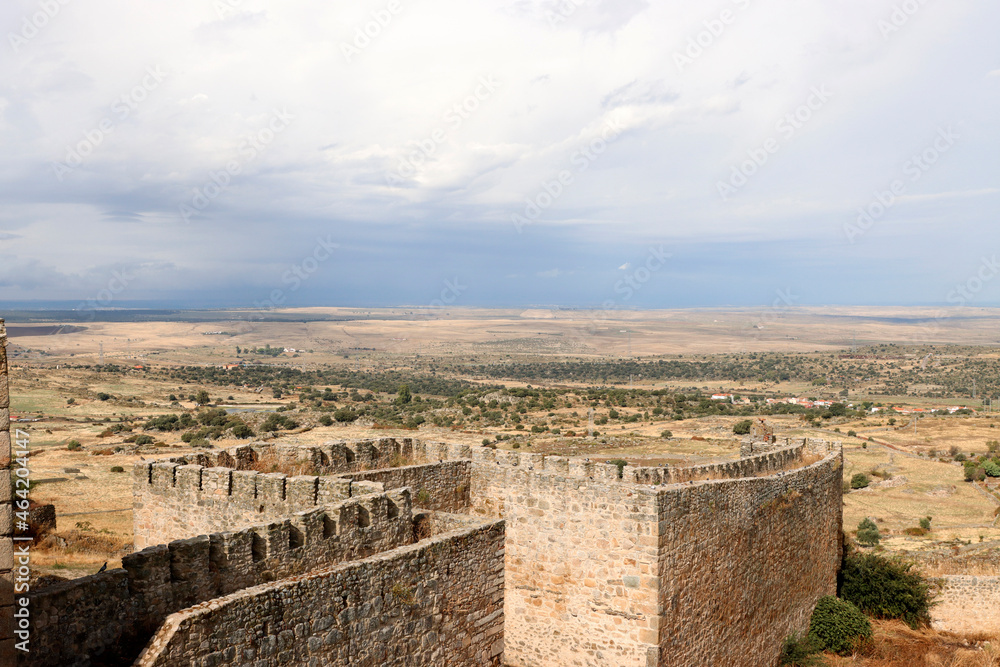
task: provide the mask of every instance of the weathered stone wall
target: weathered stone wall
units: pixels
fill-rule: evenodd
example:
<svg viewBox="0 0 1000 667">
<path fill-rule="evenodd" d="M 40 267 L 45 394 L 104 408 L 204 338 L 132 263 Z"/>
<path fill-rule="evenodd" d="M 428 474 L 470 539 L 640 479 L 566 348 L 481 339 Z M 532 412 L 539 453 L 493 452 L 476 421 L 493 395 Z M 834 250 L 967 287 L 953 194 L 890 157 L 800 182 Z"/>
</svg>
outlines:
<svg viewBox="0 0 1000 667">
<path fill-rule="evenodd" d="M 470 501 L 471 461 L 444 461 L 444 462 L 354 473 L 341 474 L 342 477 L 358 481 L 381 483 L 386 490 L 407 487 L 412 490 L 415 505 L 422 508 L 444 511 L 458 511 L 468 508 Z"/>
<path fill-rule="evenodd" d="M 259 442 L 228 449 L 216 456 L 222 456 L 226 461 L 217 463 L 207 463 L 201 460 L 192 461 L 206 466 L 219 465 L 245 470 L 263 463 L 275 464 L 280 466 L 306 464 L 320 474 L 329 475 L 400 466 L 410 464 L 414 440 L 407 438 L 379 438 L 366 440 L 328 442 L 321 445 L 301 445 Z M 198 455 L 211 459 L 212 454 Z"/>
<path fill-rule="evenodd" d="M 519 455 L 477 447 L 473 452 L 473 512 L 483 516 L 504 518 L 507 526 L 506 617 L 506 663 L 519 667 L 586 665 L 637 667 L 654 666 L 658 648 L 658 497 L 655 490 L 619 481 L 616 466 L 528 454 Z"/>
<path fill-rule="evenodd" d="M 268 548 L 293 549 L 318 528 L 281 522 L 298 511 L 399 486 L 426 491 L 424 510 L 408 521 L 408 540 L 432 540 L 439 551 L 453 549 L 433 536 L 443 530 L 467 534 L 474 519 L 432 511 L 471 508 L 474 517 L 506 520 L 506 580 L 497 617 L 506 616 L 506 663 L 515 667 L 569 665 L 640 667 L 718 664 L 771 665 L 786 634 L 805 628 L 816 598 L 834 591 L 840 544 L 842 455 L 828 446 L 794 445 L 738 461 L 689 468 L 640 468 L 458 444 L 382 439 L 304 447 L 256 443 L 197 457 L 135 466 L 137 546 L 275 520 L 277 524 L 224 537 L 202 537 L 144 550 L 125 561 L 142 576 L 126 577 L 126 607 L 140 595 L 159 616 L 219 595 L 230 595 L 171 617 L 147 651 L 148 665 L 188 664 L 194 655 L 210 654 L 217 665 L 252 659 L 268 665 L 311 659 L 329 664 L 499 664 L 503 643 L 490 643 L 484 633 L 471 635 L 473 650 L 459 640 L 439 641 L 463 626 L 439 573 L 479 577 L 478 564 L 408 548 L 318 574 L 316 561 L 304 556 L 270 566 Z M 110 602 L 92 618 L 119 615 L 119 570 L 98 581 Z M 290 476 L 247 469 L 297 463 L 341 477 Z M 395 605 L 410 590 L 433 592 L 430 603 Z M 330 612 L 320 626 L 302 626 L 299 610 Z M 324 548 L 338 560 L 364 557 L 374 551 Z M 65 606 L 89 619 L 78 598 L 51 603 L 52 614 Z M 361 516 L 393 514 L 373 507 L 346 523 L 369 521 Z M 243 588 L 290 575 L 293 579 L 249 591 Z M 379 642 L 358 635 L 361 627 L 373 627 Z M 806 466 L 805 454 L 826 454 L 822 460 Z M 207 569 L 196 555 L 207 548 L 210 560 Z M 387 602 L 385 586 L 402 585 Z M 372 550 L 393 547 L 389 539 Z M 344 600 L 331 585 L 348 591 Z M 324 531 L 338 520 L 325 518 Z M 254 656 L 239 653 L 248 644 Z M 419 464 L 386 469 L 401 462 Z"/>
<path fill-rule="evenodd" d="M 616 466 L 576 459 L 429 443 L 427 456 L 468 456 L 473 460 L 472 512 L 507 520 L 506 643 L 508 664 L 516 666 L 581 665 L 636 665 L 773 664 L 785 634 L 805 628 L 816 598 L 834 592 L 840 545 L 842 457 L 838 448 L 813 465 L 766 475 L 802 460 L 802 445 L 758 456 L 743 465 L 723 466 L 715 472 L 753 476 L 664 486 L 650 482 L 643 469 L 625 466 L 620 479 Z"/>
<path fill-rule="evenodd" d="M 959 633 L 990 632 L 1000 632 L 1000 577 L 987 577 L 963 575 L 951 575 L 940 578 L 942 586 L 936 599 L 938 603 L 931 607 L 932 626 L 936 629 Z"/>
<path fill-rule="evenodd" d="M 802 460 L 805 448 L 803 443 L 736 460 L 688 467 L 631 467 L 631 475 L 625 478 L 640 484 L 671 484 L 703 479 L 729 479 L 754 476 L 779 471 Z"/>
<path fill-rule="evenodd" d="M 133 519 L 134 541 L 137 548 L 212 532 L 236 529 L 289 516 L 299 511 L 382 490 L 377 484 L 331 477 L 305 476 L 288 477 L 280 473 L 263 473 L 172 462 L 138 462 L 133 469 Z"/>
<path fill-rule="evenodd" d="M 131 662 L 168 614 L 234 591 L 397 548 L 415 541 L 409 489 L 402 489 L 379 495 L 371 495 L 297 513 L 280 521 L 236 531 L 204 535 L 150 547 L 124 557 L 122 568 L 54 585 L 31 595 L 33 643 L 29 664 L 45 666 L 90 665 L 93 659 Z"/>
<path fill-rule="evenodd" d="M 417 504 L 427 509 L 454 511 L 468 508 L 471 464 L 467 461 L 455 461 L 343 474 L 339 477 L 306 475 L 289 477 L 281 473 L 264 473 L 227 467 L 208 467 L 187 461 L 198 460 L 204 463 L 227 462 L 234 465 L 255 459 L 231 455 L 257 446 L 251 445 L 205 457 L 178 458 L 160 462 L 138 462 L 133 468 L 133 521 L 134 541 L 137 548 L 215 531 L 229 530 L 283 517 L 308 508 L 387 489 L 411 487 Z M 305 456 L 320 448 L 301 448 Z"/>
<path fill-rule="evenodd" d="M 769 667 L 775 665 L 783 638 L 793 632 L 805 631 L 816 600 L 823 595 L 835 594 L 842 519 L 842 454 L 838 451 L 811 466 L 766 477 L 698 482 L 659 491 L 660 558 L 659 567 L 660 602 L 664 623 L 660 630 L 660 665 L 732 665 Z"/>
<path fill-rule="evenodd" d="M 504 528 L 502 521 L 468 530 L 458 531 L 336 568 L 248 589 L 170 616 L 136 663 L 141 667 L 187 667 L 192 664 L 277 666 L 316 664 L 335 666 L 405 667 L 434 666 L 500 667 L 503 658 Z"/>
<path fill-rule="evenodd" d="M 6 350 L 7 339 L 4 320 L 0 319 L 0 664 L 12 664 L 14 660 L 14 624 L 13 539 L 13 512 L 11 488 L 11 458 L 12 446 L 10 428 L 8 365 Z"/>
</svg>

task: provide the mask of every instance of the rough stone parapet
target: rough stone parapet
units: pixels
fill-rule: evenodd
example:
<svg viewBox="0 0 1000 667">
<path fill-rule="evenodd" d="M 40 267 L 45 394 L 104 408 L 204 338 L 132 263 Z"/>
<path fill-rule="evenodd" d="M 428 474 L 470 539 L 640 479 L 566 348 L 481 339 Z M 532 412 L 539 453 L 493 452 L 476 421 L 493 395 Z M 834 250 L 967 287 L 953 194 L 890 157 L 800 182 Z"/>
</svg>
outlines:
<svg viewBox="0 0 1000 667">
<path fill-rule="evenodd" d="M 184 605 L 218 611 L 219 596 L 228 596 L 220 616 L 199 614 L 198 618 L 230 628 L 229 646 L 239 646 L 253 625 L 239 626 L 257 613 L 275 619 L 262 635 L 252 658 L 263 665 L 285 660 L 354 661 L 410 658 L 405 664 L 441 664 L 454 653 L 458 664 L 486 664 L 484 656 L 517 667 L 578 665 L 638 667 L 715 664 L 770 665 L 785 633 L 804 629 L 816 598 L 834 590 L 840 543 L 842 454 L 830 443 L 801 443 L 733 461 L 688 468 L 623 466 L 580 459 L 447 443 L 385 438 L 310 447 L 256 442 L 219 452 L 135 466 L 136 544 L 175 540 L 127 556 L 126 593 L 148 601 L 147 629 Z M 380 502 L 405 487 L 421 511 L 412 516 L 408 498 L 405 544 L 469 530 L 484 520 L 507 522 L 502 553 L 506 553 L 503 640 L 472 661 L 454 645 L 447 649 L 411 630 L 405 648 L 379 656 L 328 633 L 309 636 L 337 646 L 332 654 L 320 648 L 302 658 L 283 638 L 285 618 L 297 619 L 298 608 L 274 607 L 268 597 L 316 574 L 317 564 L 302 550 L 315 543 L 341 560 L 363 559 L 375 551 L 328 546 L 342 525 L 355 526 L 384 555 L 393 542 L 380 542 L 382 519 L 393 520 L 399 510 Z M 214 649 L 206 624 L 175 614 L 159 629 L 153 664 L 188 664 L 193 658 L 224 665 L 239 659 L 236 649 Z M 288 476 L 249 469 L 296 464 L 329 474 Z M 347 598 L 372 594 L 364 581 L 349 577 L 337 580 Z M 418 583 L 425 563 L 419 559 L 398 576 L 440 591 L 439 579 Z M 305 609 L 319 599 L 317 591 L 293 588 Z M 436 614 L 410 618 L 411 629 L 440 622 Z M 249 587 L 290 576 L 290 580 L 252 592 Z M 357 614 L 354 604 L 345 601 L 338 613 Z M 465 572 L 460 557 L 445 569 Z M 380 593 L 363 610 L 386 602 Z M 331 501 L 342 505 L 339 516 L 330 514 Z M 466 517 L 434 510 L 471 511 Z"/>
<path fill-rule="evenodd" d="M 354 482 L 350 479 L 303 476 L 288 477 L 284 474 L 243 471 L 222 467 L 211 467 L 168 460 L 155 462 L 137 462 L 133 469 L 133 521 L 134 541 L 137 548 L 216 531 L 248 526 L 263 520 L 275 520 L 309 508 L 361 495 L 382 492 L 381 484 L 365 480 Z"/>
<path fill-rule="evenodd" d="M 342 477 L 358 483 L 364 481 L 381 483 L 385 489 L 408 487 L 412 489 L 415 504 L 421 508 L 445 511 L 458 511 L 467 509 L 470 503 L 471 473 L 472 463 L 468 461 L 457 460 L 354 473 L 343 473 Z"/>
<path fill-rule="evenodd" d="M 245 590 L 186 609 L 169 617 L 135 664 L 140 667 L 186 667 L 190 664 L 280 666 L 292 664 L 363 665 L 398 667 L 450 665 L 456 667 L 500 667 L 504 649 L 504 525 L 502 521 L 459 530 L 346 565 Z"/>
<path fill-rule="evenodd" d="M 30 664 L 60 666 L 88 664 L 91 658 L 136 654 L 169 613 L 246 588 L 273 580 L 302 575 L 316 569 L 393 549 L 415 541 L 410 489 L 399 489 L 382 494 L 365 496 L 296 513 L 287 518 L 234 531 L 201 535 L 145 548 L 122 558 L 123 568 L 54 585 L 31 594 L 33 635 L 44 639 L 33 644 Z"/>
</svg>

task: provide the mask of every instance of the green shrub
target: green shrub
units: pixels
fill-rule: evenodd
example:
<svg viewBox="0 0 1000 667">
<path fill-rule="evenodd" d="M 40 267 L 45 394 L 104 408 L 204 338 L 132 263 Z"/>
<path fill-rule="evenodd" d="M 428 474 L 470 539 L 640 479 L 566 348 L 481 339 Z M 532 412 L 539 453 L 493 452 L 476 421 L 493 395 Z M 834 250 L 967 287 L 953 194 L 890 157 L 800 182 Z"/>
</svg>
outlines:
<svg viewBox="0 0 1000 667">
<path fill-rule="evenodd" d="M 780 656 L 779 666 L 788 667 L 815 667 L 822 664 L 820 656 L 815 655 L 818 651 L 808 636 L 803 637 L 793 634 L 785 638 Z"/>
<path fill-rule="evenodd" d="M 913 564 L 895 558 L 891 559 L 872 553 L 860 554 L 848 554 L 843 561 L 840 595 L 873 618 L 902 620 L 913 628 L 928 624 L 932 595 L 929 584 L 919 572 L 914 571 Z"/>
<path fill-rule="evenodd" d="M 333 418 L 339 422 L 352 422 L 358 419 L 359 415 L 352 409 L 348 408 L 341 408 L 334 412 Z"/>
<path fill-rule="evenodd" d="M 115 466 L 111 467 L 110 472 L 115 473 L 121 473 L 125 472 L 124 467 L 120 466 Z"/>
<path fill-rule="evenodd" d="M 81 450 L 82 446 L 80 442 L 72 438 L 67 444 L 66 449 L 72 451 Z"/>
<path fill-rule="evenodd" d="M 860 544 L 867 546 L 874 546 L 879 544 L 880 540 L 880 533 L 876 524 L 870 518 L 866 518 L 859 523 L 857 531 L 857 539 Z"/>
<path fill-rule="evenodd" d="M 235 438 L 244 439 L 253 437 L 254 432 L 245 422 L 240 422 L 232 426 L 232 433 Z"/>
<path fill-rule="evenodd" d="M 927 516 L 919 519 L 919 525 L 923 530 L 927 531 L 931 531 L 931 523 L 932 517 Z"/>
<path fill-rule="evenodd" d="M 135 445 L 143 445 L 152 444 L 154 441 L 153 437 L 143 434 L 135 437 Z"/>
<path fill-rule="evenodd" d="M 324 426 L 332 426 L 333 420 L 330 415 L 324 415 L 319 418 L 319 423 Z"/>
<path fill-rule="evenodd" d="M 982 468 L 986 476 L 993 477 L 1000 477 L 1000 465 L 994 460 L 988 460 L 983 464 Z"/>
<path fill-rule="evenodd" d="M 849 438 L 850 437 L 857 437 L 857 432 L 854 430 L 848 430 L 847 434 Z"/>
<path fill-rule="evenodd" d="M 745 435 L 749 434 L 752 426 L 752 420 L 747 419 L 736 422 L 733 427 L 733 433 L 739 435 Z"/>
<path fill-rule="evenodd" d="M 661 432 L 661 438 L 668 439 L 672 438 L 673 436 L 672 432 L 668 430 L 665 430 Z"/>
<path fill-rule="evenodd" d="M 618 475 L 619 479 L 623 479 L 623 474 L 624 468 L 627 464 L 627 461 L 620 459 L 616 459 L 608 462 L 609 463 L 617 466 L 618 470 Z"/>
<path fill-rule="evenodd" d="M 870 479 L 868 475 L 864 473 L 857 473 L 852 476 L 850 485 L 852 489 L 859 489 L 868 487 L 870 483 Z"/>
<path fill-rule="evenodd" d="M 846 654 L 852 651 L 864 640 L 873 636 L 870 623 L 863 613 L 851 602 L 831 596 L 823 596 L 818 601 L 811 618 L 808 639 L 816 649 L 834 652 L 840 654 Z"/>
</svg>

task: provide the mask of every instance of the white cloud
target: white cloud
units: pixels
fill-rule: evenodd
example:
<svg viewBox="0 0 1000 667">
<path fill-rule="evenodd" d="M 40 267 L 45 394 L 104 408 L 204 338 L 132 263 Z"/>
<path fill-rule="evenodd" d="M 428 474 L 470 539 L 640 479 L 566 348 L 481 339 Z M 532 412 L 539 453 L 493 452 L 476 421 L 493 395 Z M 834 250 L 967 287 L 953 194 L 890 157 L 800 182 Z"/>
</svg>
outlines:
<svg viewBox="0 0 1000 667">
<path fill-rule="evenodd" d="M 529 0 L 401 2 L 399 13 L 362 47 L 353 44 L 380 4 L 309 5 L 243 0 L 235 11 L 216 12 L 217 3 L 183 0 L 158 8 L 95 0 L 85 5 L 68 2 L 39 34 L 0 59 L 0 185 L 6 197 L 0 220 L 28 275 L 51 265 L 72 276 L 137 255 L 180 267 L 192 263 L 239 279 L 262 271 L 262 249 L 295 254 L 322 225 L 418 228 L 439 239 L 448 227 L 511 226 L 510 219 L 566 172 L 572 177 L 534 221 L 535 228 L 571 229 L 573 241 L 601 251 L 597 238 L 771 239 L 816 242 L 833 234 L 941 124 L 961 121 L 970 138 L 905 193 L 909 204 L 892 212 L 946 234 L 950 221 L 934 206 L 937 199 L 968 200 L 980 216 L 997 212 L 995 198 L 983 197 L 996 181 L 997 125 L 980 76 L 962 78 L 953 71 L 980 72 L 990 48 L 958 49 L 953 44 L 986 44 L 999 10 L 966 1 L 926 5 L 897 33 L 883 39 L 876 24 L 892 11 L 893 0 L 849 0 L 830 7 L 783 0 L 733 5 L 735 20 L 682 69 L 673 57 L 701 35 L 716 10 L 694 3 Z M 813 86 L 828 85 L 833 97 L 779 147 L 729 202 L 720 201 L 715 184 L 778 132 L 777 123 L 806 104 Z M 177 208 L 234 162 L 238 168 L 192 224 L 184 225 Z M 37 4 L 16 0 L 2 9 L 5 25 L 16 26 Z M 274 109 L 287 109 L 295 121 L 265 142 Z M 53 166 L 74 152 L 87 154 L 62 181 L 54 177 Z M 159 86 L 135 93 L 151 66 L 167 72 Z M 386 180 L 403 165 L 412 167 L 393 188 Z M 164 282 L 181 280 L 183 271 L 162 271 Z M 613 139 L 603 136 L 611 121 L 622 128 Z M 348 63 L 342 45 L 359 49 Z M 484 91 L 484 76 L 499 84 Z"/>
</svg>

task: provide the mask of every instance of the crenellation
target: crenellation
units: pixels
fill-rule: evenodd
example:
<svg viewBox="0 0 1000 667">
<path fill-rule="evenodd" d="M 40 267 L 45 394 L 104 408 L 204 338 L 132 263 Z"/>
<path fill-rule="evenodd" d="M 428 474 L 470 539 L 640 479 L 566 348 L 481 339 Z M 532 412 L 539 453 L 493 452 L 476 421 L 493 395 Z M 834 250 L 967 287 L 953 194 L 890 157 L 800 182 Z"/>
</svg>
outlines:
<svg viewBox="0 0 1000 667">
<path fill-rule="evenodd" d="M 311 548 L 320 543 L 325 539 L 324 533 L 328 511 L 324 508 L 315 508 L 315 509 L 298 512 L 293 515 L 291 519 L 293 527 L 297 529 L 302 540 L 301 545 L 307 548 Z"/>
<path fill-rule="evenodd" d="M 257 476 L 257 500 L 266 507 L 285 503 L 285 497 L 287 475 L 281 473 L 263 473 Z"/>
<path fill-rule="evenodd" d="M 173 489 L 175 485 L 175 472 L 177 467 L 179 467 L 177 463 L 169 462 L 157 462 L 152 465 L 152 471 L 151 482 L 154 489 L 159 490 Z"/>
<path fill-rule="evenodd" d="M 204 495 L 209 496 L 221 497 L 223 500 L 229 497 L 232 491 L 232 469 L 221 467 L 207 467 L 202 469 L 201 479 L 202 483 L 200 489 Z"/>
<path fill-rule="evenodd" d="M 170 575 L 173 603 L 175 607 L 185 607 L 212 597 L 217 589 L 210 575 L 210 546 L 211 540 L 209 535 L 202 535 L 191 538 L 169 542 L 168 546 L 170 562 Z"/>
<path fill-rule="evenodd" d="M 286 480 L 285 492 L 287 501 L 292 505 L 296 507 L 307 507 L 315 505 L 317 500 L 318 477 L 314 476 L 306 476 L 305 475 L 291 477 Z"/>
<path fill-rule="evenodd" d="M 195 464 L 179 465 L 175 470 L 175 487 L 178 491 L 196 494 L 202 490 L 202 476 L 203 466 Z"/>
<path fill-rule="evenodd" d="M 316 500 L 318 505 L 328 504 L 351 497 L 352 490 L 351 489 L 352 485 L 351 480 L 342 478 L 320 477 L 318 480 Z"/>
<path fill-rule="evenodd" d="M 257 478 L 259 474 L 255 471 L 236 470 L 232 470 L 230 476 L 230 483 L 231 495 L 235 502 L 241 502 L 246 504 L 252 506 L 257 497 Z"/>
<path fill-rule="evenodd" d="M 409 545 L 414 542 L 413 517 L 409 489 L 400 489 L 386 495 L 369 495 L 324 507 L 314 507 L 279 520 L 239 530 L 205 534 L 151 546 L 123 557 L 123 568 L 59 584 L 31 594 L 33 607 L 47 612 L 35 619 L 36 630 L 50 638 L 34 657 L 32 664 L 69 666 L 79 659 L 77 638 L 63 634 L 59 623 L 79 615 L 85 618 L 103 619 L 107 631 L 89 635 L 85 656 L 132 649 L 136 640 L 144 643 L 169 613 L 276 579 L 303 575 L 313 570 Z M 345 514 L 354 520 L 337 526 L 338 518 Z M 359 515 L 371 518 L 367 526 L 359 526 Z"/>
<path fill-rule="evenodd" d="M 375 481 L 361 480 L 356 481 L 350 480 L 350 491 L 351 497 L 357 497 L 366 495 L 382 493 L 384 490 L 384 483 Z"/>
<path fill-rule="evenodd" d="M 182 458 L 134 470 L 136 548 L 148 547 L 124 560 L 134 606 L 157 594 L 157 616 L 136 617 L 136 625 L 160 627 L 145 656 L 170 656 L 142 664 L 188 664 L 203 659 L 226 665 L 225 651 L 206 653 L 212 632 L 263 638 L 250 659 L 264 665 L 293 649 L 281 637 L 306 636 L 318 604 L 336 605 L 361 625 L 344 625 L 338 632 L 393 626 L 377 609 L 401 609 L 410 629 L 399 637 L 406 647 L 390 658 L 426 655 L 431 664 L 442 664 L 468 642 L 478 647 L 462 665 L 647 667 L 652 665 L 773 664 L 784 633 L 805 629 L 811 604 L 833 587 L 839 548 L 841 451 L 823 444 L 821 461 L 805 466 L 806 443 L 759 452 L 747 458 L 687 468 L 634 466 L 474 446 L 384 438 L 349 443 L 333 442 L 314 447 L 255 442 L 225 451 L 236 468 L 266 462 L 309 463 L 322 474 L 293 476 L 196 464 Z M 393 664 L 387 657 L 319 633 L 313 644 L 335 646 L 325 665 L 372 659 L 377 664 Z M 318 596 L 302 582 L 321 581 L 320 572 L 354 568 L 337 595 Z M 454 616 L 423 604 L 465 587 L 471 596 L 470 609 Z M 478 552 L 457 556 L 451 546 L 501 521 L 501 540 L 476 543 Z M 392 565 L 396 586 L 388 596 L 366 586 Z M 453 555 L 441 560 L 438 551 L 406 550 L 427 543 Z M 258 625 L 257 616 L 274 620 L 274 633 Z M 279 601 L 286 595 L 303 596 L 298 607 Z M 449 636 L 460 624 L 467 618 L 468 629 Z M 412 597 L 415 605 L 393 606 Z M 148 544 L 171 541 L 159 550 Z"/>
<path fill-rule="evenodd" d="M 152 462 L 139 461 L 133 465 L 133 488 L 136 489 L 152 484 Z"/>
</svg>

